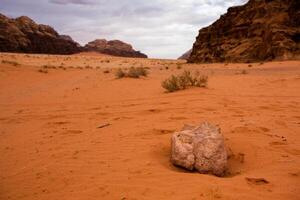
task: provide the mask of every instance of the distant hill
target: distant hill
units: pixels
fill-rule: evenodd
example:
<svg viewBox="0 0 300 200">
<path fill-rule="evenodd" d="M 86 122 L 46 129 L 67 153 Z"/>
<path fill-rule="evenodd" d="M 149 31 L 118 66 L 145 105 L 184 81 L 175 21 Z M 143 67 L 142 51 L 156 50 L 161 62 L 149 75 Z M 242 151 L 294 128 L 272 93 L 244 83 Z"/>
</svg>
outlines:
<svg viewBox="0 0 300 200">
<path fill-rule="evenodd" d="M 85 47 L 84 47 L 86 51 L 94 51 L 106 54 L 117 56 L 128 57 L 147 58 L 147 55 L 144 54 L 138 51 L 134 50 L 132 46 L 131 45 L 126 43 L 119 40 L 114 40 L 108 41 L 104 39 L 97 39 L 85 45 Z"/>
<path fill-rule="evenodd" d="M 277 60 L 300 59 L 300 0 L 250 0 L 246 5 L 229 8 L 227 13 L 221 16 L 220 19 L 209 26 L 200 30 L 192 51 L 188 61 L 193 63 L 210 62 L 252 62 L 270 60 Z"/>
<path fill-rule="evenodd" d="M 0 14 L 0 51 L 3 52 L 35 53 L 54 54 L 72 54 L 87 51 L 94 51 L 110 55 L 126 57 L 135 57 L 146 58 L 148 56 L 138 51 L 135 51 L 131 45 L 118 40 L 106 41 L 105 39 L 99 40 L 95 40 L 82 47 L 69 36 L 67 35 L 61 35 L 56 32 L 53 28 L 47 25 L 38 24 L 28 17 L 24 16 L 19 17 L 14 19 L 9 18 L 2 14 Z"/>
<path fill-rule="evenodd" d="M 76 53 L 81 51 L 82 49 L 78 43 L 74 42 L 70 36 L 60 35 L 51 27 L 47 25 L 36 24 L 33 20 L 28 17 L 24 16 L 12 19 L 0 14 L 0 51 L 5 52 L 15 52 L 34 53 L 57 54 L 71 54 Z"/>
<path fill-rule="evenodd" d="M 192 49 L 189 50 L 183 54 L 183 55 L 178 58 L 179 59 L 188 60 L 192 51 Z"/>
</svg>

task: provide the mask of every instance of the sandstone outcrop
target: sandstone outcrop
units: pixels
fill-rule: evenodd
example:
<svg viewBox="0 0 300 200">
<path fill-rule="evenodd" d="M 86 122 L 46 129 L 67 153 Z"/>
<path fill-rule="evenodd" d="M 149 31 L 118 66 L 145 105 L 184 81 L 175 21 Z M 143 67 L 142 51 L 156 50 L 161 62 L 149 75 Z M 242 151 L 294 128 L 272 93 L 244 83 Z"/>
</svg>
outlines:
<svg viewBox="0 0 300 200">
<path fill-rule="evenodd" d="M 200 30 L 191 54 L 188 61 L 192 63 L 223 62 L 253 62 L 275 60 L 279 60 L 300 59 L 300 0 L 250 0 L 244 5 L 229 8 L 227 13 L 223 15 L 215 22 L 211 25 Z"/>
<path fill-rule="evenodd" d="M 70 36 L 59 35 L 53 28 L 47 25 L 37 24 L 31 19 L 25 16 L 19 17 L 15 19 L 12 19 L 0 14 L 0 51 L 5 52 L 33 53 L 58 54 L 71 54 L 79 52 L 82 50 L 78 43 L 74 42 Z"/>
<path fill-rule="evenodd" d="M 86 51 L 94 51 L 98 52 L 115 56 L 128 57 L 147 58 L 147 55 L 144 54 L 138 51 L 134 50 L 132 46 L 131 45 L 126 43 L 119 40 L 114 40 L 108 41 L 104 39 L 97 39 L 85 45 L 85 47 L 84 47 Z"/>
<path fill-rule="evenodd" d="M 192 50 L 191 48 L 190 50 L 186 52 L 181 56 L 177 59 L 188 60 L 191 54 Z"/>
</svg>

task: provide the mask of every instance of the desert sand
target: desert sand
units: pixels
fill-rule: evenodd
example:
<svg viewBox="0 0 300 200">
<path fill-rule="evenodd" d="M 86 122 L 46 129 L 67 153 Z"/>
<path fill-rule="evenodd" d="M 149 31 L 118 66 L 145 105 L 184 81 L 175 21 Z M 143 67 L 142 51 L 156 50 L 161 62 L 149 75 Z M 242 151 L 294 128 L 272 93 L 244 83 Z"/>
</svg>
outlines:
<svg viewBox="0 0 300 200">
<path fill-rule="evenodd" d="M 300 200 L 300 61 L 294 61 L 242 64 L 187 64 L 183 61 L 171 60 L 120 58 L 88 53 L 66 56 L 0 53 L 0 76 L 0 199 L 45 200 L 63 199 L 74 200 L 107 199 L 111 200 L 140 199 L 179 199 L 183 200 L 210 199 L 239 199 L 248 200 L 257 199 L 272 200 L 277 199 Z M 225 178 L 191 172 L 173 166 L 170 162 L 170 137 L 173 132 L 181 129 L 184 124 L 196 124 L 206 121 L 220 125 L 230 154 L 228 174 Z M 186 69 L 196 70 L 209 76 L 208 88 L 194 88 L 166 94 L 160 83 L 170 75 L 179 73 Z M 127 68 L 133 66 L 149 67 L 149 77 L 137 79 L 115 79 L 114 72 L 118 68 Z M 50 69 L 44 69 L 44 64 Z"/>
</svg>

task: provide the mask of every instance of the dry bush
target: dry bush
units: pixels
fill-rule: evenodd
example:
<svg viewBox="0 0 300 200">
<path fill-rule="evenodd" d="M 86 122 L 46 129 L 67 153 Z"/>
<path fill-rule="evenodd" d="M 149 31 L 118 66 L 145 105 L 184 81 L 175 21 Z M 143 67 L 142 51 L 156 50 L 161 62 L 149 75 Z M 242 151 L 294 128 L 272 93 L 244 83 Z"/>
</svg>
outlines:
<svg viewBox="0 0 300 200">
<path fill-rule="evenodd" d="M 3 60 L 2 59 L 2 64 L 6 64 L 16 66 L 21 65 L 19 63 L 15 61 Z"/>
<path fill-rule="evenodd" d="M 122 78 L 126 77 L 133 78 L 140 78 L 141 76 L 145 76 L 145 78 L 148 74 L 148 72 L 146 68 L 142 67 L 131 67 L 127 72 L 121 69 L 118 69 L 115 75 L 117 79 L 118 78 Z"/>
<path fill-rule="evenodd" d="M 249 72 L 248 71 L 244 69 L 244 70 L 241 71 L 241 74 L 244 75 L 248 74 Z"/>
<path fill-rule="evenodd" d="M 38 72 L 43 73 L 48 73 L 48 70 L 46 69 L 39 69 Z"/>
<path fill-rule="evenodd" d="M 177 68 L 178 70 L 182 69 L 182 64 L 178 63 L 180 64 L 177 64 Z"/>
<path fill-rule="evenodd" d="M 181 89 L 180 88 L 179 80 L 178 76 L 172 75 L 170 75 L 172 76 L 162 82 L 162 87 L 168 91 L 169 92 L 173 92 Z"/>
<path fill-rule="evenodd" d="M 121 79 L 119 78 L 123 78 L 127 75 L 126 74 L 122 69 L 118 69 L 115 74 L 116 78 Z"/>
<path fill-rule="evenodd" d="M 56 66 L 48 65 L 43 65 L 42 68 L 47 69 L 56 69 L 57 67 Z"/>
<path fill-rule="evenodd" d="M 103 73 L 108 74 L 106 73 L 110 73 L 110 70 L 104 70 Z"/>
<path fill-rule="evenodd" d="M 197 72 L 193 74 L 189 71 L 185 70 L 184 72 L 178 75 L 170 75 L 172 76 L 162 82 L 162 87 L 168 91 L 168 92 L 172 92 L 180 90 L 183 90 L 190 87 L 207 87 L 208 77 L 203 75 L 199 75 L 201 74 Z"/>
</svg>

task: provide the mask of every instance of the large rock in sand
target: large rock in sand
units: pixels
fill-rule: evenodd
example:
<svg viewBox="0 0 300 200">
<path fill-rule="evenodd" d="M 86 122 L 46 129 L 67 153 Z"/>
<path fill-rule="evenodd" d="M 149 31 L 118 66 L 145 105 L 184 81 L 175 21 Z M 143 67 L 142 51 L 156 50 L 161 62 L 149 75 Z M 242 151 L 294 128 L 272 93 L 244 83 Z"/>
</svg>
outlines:
<svg viewBox="0 0 300 200">
<path fill-rule="evenodd" d="M 171 145 L 172 149 L 171 156 L 171 162 L 175 165 L 183 167 L 189 170 L 193 170 L 195 169 L 201 173 L 209 174 L 213 174 L 219 176 L 224 176 L 227 166 L 227 154 L 224 142 L 224 139 L 218 127 L 214 125 L 205 122 L 195 127 L 189 126 L 185 126 L 182 131 L 176 132 L 172 135 Z"/>
</svg>

